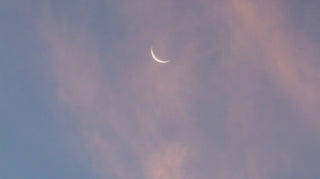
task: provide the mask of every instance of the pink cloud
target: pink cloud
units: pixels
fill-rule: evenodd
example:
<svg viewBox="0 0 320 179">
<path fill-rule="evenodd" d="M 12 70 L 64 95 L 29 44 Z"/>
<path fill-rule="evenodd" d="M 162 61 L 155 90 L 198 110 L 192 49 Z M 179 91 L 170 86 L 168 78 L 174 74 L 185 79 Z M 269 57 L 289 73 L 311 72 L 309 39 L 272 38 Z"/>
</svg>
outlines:
<svg viewBox="0 0 320 179">
<path fill-rule="evenodd" d="M 304 43 L 299 46 L 308 49 L 317 47 L 294 35 L 298 34 L 286 20 L 290 18 L 272 1 L 237 1 L 233 0 L 221 2 L 200 1 L 195 12 L 193 8 L 182 10 L 176 9 L 176 2 L 168 0 L 163 2 L 144 1 L 140 0 L 133 5 L 131 1 L 124 1 L 114 6 L 124 12 L 123 16 L 130 24 L 130 36 L 121 38 L 115 46 L 125 54 L 136 54 L 126 56 L 126 61 L 113 54 L 102 55 L 96 36 L 87 29 L 87 24 L 76 26 L 67 17 L 61 22 L 45 13 L 38 25 L 40 36 L 47 42 L 53 61 L 53 74 L 57 82 L 57 100 L 76 117 L 75 123 L 80 123 L 83 140 L 90 154 L 93 169 L 102 176 L 107 176 L 112 173 L 120 178 L 137 178 L 141 176 L 148 178 L 267 178 L 281 165 L 289 171 L 290 158 L 282 149 L 278 148 L 267 135 L 274 129 L 271 121 L 267 122 L 268 128 L 260 125 L 261 115 L 257 108 L 257 101 L 268 98 L 260 91 L 270 88 L 270 96 L 284 95 L 300 116 L 301 123 L 312 126 L 315 130 L 319 129 L 318 112 L 320 101 L 317 91 L 320 91 L 319 73 L 314 63 L 316 57 L 311 53 L 306 53 L 297 49 L 295 44 Z M 224 129 L 219 139 L 215 140 L 206 134 L 199 123 L 204 120 L 197 116 L 199 99 L 211 101 L 206 105 L 212 105 L 212 111 L 223 113 L 220 117 L 207 116 L 212 123 Z M 153 62 L 148 54 L 150 45 L 156 46 L 161 54 L 173 60 L 167 65 L 160 65 Z M 261 79 L 268 79 L 272 86 L 263 85 Z M 208 62 L 203 59 L 211 59 L 210 66 L 202 66 Z M 221 106 L 222 111 L 216 111 L 213 106 Z M 274 115 L 272 108 L 268 107 L 270 117 Z M 113 68 L 114 74 L 104 70 Z M 107 75 L 118 75 L 113 80 Z M 208 78 L 203 85 L 203 77 Z M 135 159 L 132 164 L 128 159 Z"/>
</svg>

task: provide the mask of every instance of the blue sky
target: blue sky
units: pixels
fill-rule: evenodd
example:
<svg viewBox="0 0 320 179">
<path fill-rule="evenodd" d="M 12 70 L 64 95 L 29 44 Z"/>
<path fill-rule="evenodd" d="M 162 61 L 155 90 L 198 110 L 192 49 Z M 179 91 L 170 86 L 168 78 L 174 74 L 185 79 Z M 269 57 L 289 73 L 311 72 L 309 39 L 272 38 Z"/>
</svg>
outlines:
<svg viewBox="0 0 320 179">
<path fill-rule="evenodd" d="M 319 178 L 320 152 L 320 115 L 319 111 L 320 103 L 320 65 L 319 56 L 320 4 L 317 0 L 298 1 L 206 0 L 194 1 L 158 0 L 114 1 L 107 0 L 81 1 L 56 1 L 18 0 L 1 2 L 0 11 L 0 178 L 155 178 L 159 179 L 176 178 Z M 153 60 L 150 53 L 151 45 L 159 58 L 170 59 L 170 63 L 160 64 Z"/>
<path fill-rule="evenodd" d="M 53 98 L 52 89 L 54 82 L 48 78 L 46 71 L 39 67 L 46 65 L 50 62 L 43 57 L 45 48 L 42 48 L 35 31 L 32 14 L 27 16 L 17 8 L 5 2 L 1 9 L 1 25 L 2 29 L 1 38 L 1 106 L 0 114 L 1 122 L 1 178 L 82 178 L 89 178 L 94 175 L 85 169 L 85 165 L 79 164 L 79 160 L 75 158 L 74 154 L 70 151 L 65 139 L 67 134 L 66 129 L 70 124 L 57 120 L 55 114 L 52 109 L 52 104 L 47 102 Z"/>
</svg>

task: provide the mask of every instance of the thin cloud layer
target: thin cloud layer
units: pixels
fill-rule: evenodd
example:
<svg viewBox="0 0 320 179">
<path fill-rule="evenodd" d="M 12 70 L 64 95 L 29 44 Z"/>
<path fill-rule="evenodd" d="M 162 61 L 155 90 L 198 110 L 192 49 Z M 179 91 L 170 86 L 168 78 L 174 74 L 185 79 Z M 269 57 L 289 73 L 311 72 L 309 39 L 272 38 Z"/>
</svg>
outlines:
<svg viewBox="0 0 320 179">
<path fill-rule="evenodd" d="M 284 123 L 289 122 L 288 126 L 302 125 L 315 131 L 319 130 L 318 111 L 320 97 L 317 93 L 320 89 L 318 66 L 315 65 L 316 57 L 309 49 L 318 47 L 304 39 L 290 24 L 288 14 L 279 10 L 283 4 L 267 1 L 241 1 L 232 0 L 221 2 L 202 1 L 181 3 L 169 0 L 163 1 L 140 1 L 132 5 L 130 1 L 106 2 L 106 9 L 112 7 L 116 9 L 119 19 L 126 23 L 118 26 L 124 28 L 122 36 L 110 31 L 118 40 L 101 43 L 99 38 L 102 34 L 95 34 L 89 27 L 95 16 L 90 13 L 85 22 L 72 22 L 68 15 L 59 20 L 48 11 L 43 11 L 43 16 L 37 23 L 39 35 L 47 44 L 57 85 L 56 91 L 58 103 L 71 113 L 75 124 L 81 124 L 79 130 L 85 146 L 89 152 L 93 170 L 102 177 L 128 178 L 274 178 L 292 172 L 291 164 L 296 151 L 281 143 L 276 134 L 287 130 L 291 134 L 295 134 L 290 129 L 286 129 Z M 171 59 L 170 63 L 163 65 L 153 62 L 149 53 L 151 45 L 158 49 L 158 53 Z M 293 119 L 282 119 L 286 114 L 292 111 Z M 283 112 L 276 107 L 288 110 Z M 84 7 L 80 6 L 83 11 L 88 11 Z M 107 26 L 112 22 L 106 21 Z M 285 104 L 285 108 L 278 103 Z"/>
</svg>

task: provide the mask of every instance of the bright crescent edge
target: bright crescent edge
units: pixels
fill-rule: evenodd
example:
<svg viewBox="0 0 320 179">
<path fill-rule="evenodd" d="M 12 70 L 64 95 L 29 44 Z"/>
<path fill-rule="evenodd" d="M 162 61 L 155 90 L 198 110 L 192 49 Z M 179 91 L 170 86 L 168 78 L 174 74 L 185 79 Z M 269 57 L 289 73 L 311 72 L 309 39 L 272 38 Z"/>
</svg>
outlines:
<svg viewBox="0 0 320 179">
<path fill-rule="evenodd" d="M 151 54 L 154 60 L 160 63 L 167 63 L 170 61 L 164 61 L 155 56 L 154 51 L 153 53 L 153 49 L 151 46 Z"/>
</svg>

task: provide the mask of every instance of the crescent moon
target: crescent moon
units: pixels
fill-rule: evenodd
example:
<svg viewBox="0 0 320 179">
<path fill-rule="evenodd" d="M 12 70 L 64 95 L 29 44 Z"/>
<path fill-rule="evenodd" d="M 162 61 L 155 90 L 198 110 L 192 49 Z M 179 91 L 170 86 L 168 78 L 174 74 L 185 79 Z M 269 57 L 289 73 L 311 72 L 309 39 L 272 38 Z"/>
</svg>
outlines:
<svg viewBox="0 0 320 179">
<path fill-rule="evenodd" d="M 155 55 L 153 51 L 153 49 L 151 46 L 151 54 L 154 60 L 158 62 L 159 63 L 168 63 L 169 61 L 162 60 Z"/>
</svg>

